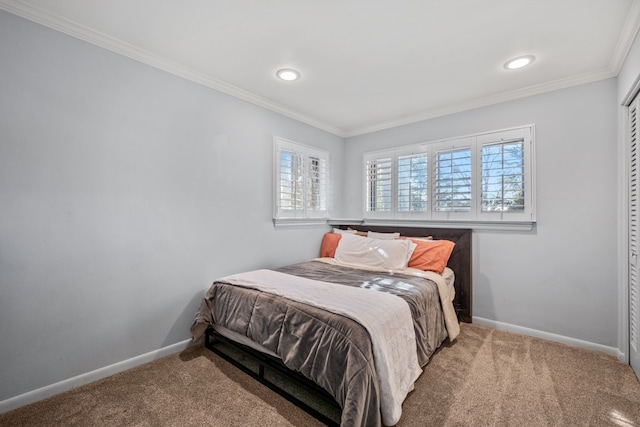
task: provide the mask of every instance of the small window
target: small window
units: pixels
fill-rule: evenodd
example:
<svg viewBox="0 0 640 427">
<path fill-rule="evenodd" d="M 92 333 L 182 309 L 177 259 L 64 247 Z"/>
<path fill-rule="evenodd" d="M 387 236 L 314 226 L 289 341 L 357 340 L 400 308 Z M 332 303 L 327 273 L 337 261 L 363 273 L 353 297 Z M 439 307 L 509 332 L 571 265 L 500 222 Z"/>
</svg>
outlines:
<svg viewBox="0 0 640 427">
<path fill-rule="evenodd" d="M 479 190 L 481 202 L 478 211 L 478 218 L 482 220 L 499 221 L 535 221 L 535 207 L 534 190 L 535 174 L 533 150 L 533 126 L 530 127 L 521 128 L 479 135 L 477 139 L 477 153 L 480 163 L 477 180 L 479 184 Z"/>
<path fill-rule="evenodd" d="M 329 154 L 325 151 L 276 137 L 275 142 L 275 183 L 274 187 L 275 199 L 274 218 L 328 218 L 329 214 L 328 203 L 329 177 Z"/>
</svg>

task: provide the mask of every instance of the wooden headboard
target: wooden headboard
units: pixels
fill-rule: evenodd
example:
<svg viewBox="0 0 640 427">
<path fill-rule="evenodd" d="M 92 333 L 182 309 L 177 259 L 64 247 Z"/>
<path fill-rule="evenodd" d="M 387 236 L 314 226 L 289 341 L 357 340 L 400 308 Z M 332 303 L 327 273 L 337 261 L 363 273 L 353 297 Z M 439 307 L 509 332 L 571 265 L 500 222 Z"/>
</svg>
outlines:
<svg viewBox="0 0 640 427">
<path fill-rule="evenodd" d="M 455 242 L 455 246 L 448 263 L 448 267 L 454 271 L 455 275 L 455 287 L 456 293 L 454 301 L 454 305 L 459 321 L 470 323 L 472 322 L 472 273 L 471 275 L 472 246 L 471 229 L 465 229 L 429 228 L 413 227 L 372 226 L 356 225 L 335 225 L 336 228 L 346 229 L 349 228 L 361 231 L 390 232 L 399 232 L 403 236 L 422 237 L 431 236 L 437 240 L 449 240 Z"/>
</svg>

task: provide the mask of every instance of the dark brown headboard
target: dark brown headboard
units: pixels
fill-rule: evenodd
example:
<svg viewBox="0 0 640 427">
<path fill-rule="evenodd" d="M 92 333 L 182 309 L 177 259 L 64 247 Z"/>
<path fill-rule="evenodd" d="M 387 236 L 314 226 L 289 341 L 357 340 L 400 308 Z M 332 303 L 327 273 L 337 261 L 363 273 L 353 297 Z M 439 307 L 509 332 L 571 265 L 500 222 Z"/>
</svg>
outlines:
<svg viewBox="0 0 640 427">
<path fill-rule="evenodd" d="M 472 276 L 471 272 L 472 252 L 472 234 L 470 229 L 425 228 L 417 227 L 366 226 L 360 225 L 335 225 L 335 227 L 344 229 L 349 228 L 361 231 L 390 232 L 399 232 L 403 236 L 422 237 L 431 236 L 435 239 L 440 240 L 449 240 L 455 242 L 455 246 L 447 266 L 455 272 L 455 283 L 456 295 L 454 301 L 454 306 L 460 321 L 470 323 L 472 322 Z"/>
</svg>

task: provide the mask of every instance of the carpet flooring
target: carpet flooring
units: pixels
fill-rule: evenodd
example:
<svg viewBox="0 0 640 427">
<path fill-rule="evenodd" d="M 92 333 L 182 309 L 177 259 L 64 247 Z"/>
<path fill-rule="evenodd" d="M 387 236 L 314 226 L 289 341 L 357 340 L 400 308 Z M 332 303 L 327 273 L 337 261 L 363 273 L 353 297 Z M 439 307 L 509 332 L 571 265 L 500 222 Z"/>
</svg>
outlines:
<svg viewBox="0 0 640 427">
<path fill-rule="evenodd" d="M 640 383 L 630 367 L 605 354 L 475 325 L 463 324 L 460 337 L 454 344 L 446 344 L 434 355 L 403 405 L 403 415 L 397 427 L 430 426 L 605 426 L 640 427 Z M 184 351 L 15 410 L 0 415 L 0 426 L 321 426 L 318 421 L 200 345 Z"/>
</svg>

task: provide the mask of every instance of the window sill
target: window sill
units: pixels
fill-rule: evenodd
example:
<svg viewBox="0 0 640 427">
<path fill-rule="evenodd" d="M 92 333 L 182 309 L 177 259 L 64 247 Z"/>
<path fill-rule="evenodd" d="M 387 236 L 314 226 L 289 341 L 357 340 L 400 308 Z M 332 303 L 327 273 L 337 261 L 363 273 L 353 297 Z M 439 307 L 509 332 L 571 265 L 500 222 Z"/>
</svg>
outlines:
<svg viewBox="0 0 640 427">
<path fill-rule="evenodd" d="M 466 228 L 476 230 L 496 230 L 519 231 L 530 231 L 535 227 L 536 221 L 514 221 L 510 222 L 506 221 L 445 221 L 423 220 L 401 219 L 366 218 L 364 219 L 330 219 L 326 222 L 330 225 L 355 225 L 388 226 L 402 226 L 432 228 Z"/>
</svg>

